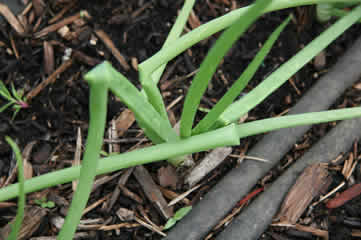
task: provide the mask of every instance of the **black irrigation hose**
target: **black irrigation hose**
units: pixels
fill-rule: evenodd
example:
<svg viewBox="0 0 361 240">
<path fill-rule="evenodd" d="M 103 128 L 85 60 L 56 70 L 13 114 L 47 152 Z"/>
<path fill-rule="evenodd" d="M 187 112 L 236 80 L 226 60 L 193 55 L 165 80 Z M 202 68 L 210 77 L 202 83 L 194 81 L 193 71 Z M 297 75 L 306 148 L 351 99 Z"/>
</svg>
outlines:
<svg viewBox="0 0 361 240">
<path fill-rule="evenodd" d="M 259 195 L 255 201 L 249 206 L 238 216 L 231 223 L 217 238 L 217 240 L 232 240 L 230 239 L 254 240 L 258 239 L 260 236 L 267 228 L 272 221 L 273 216 L 276 214 L 285 196 L 294 183 L 297 178 L 304 169 L 309 165 L 329 161 L 336 158 L 341 152 L 347 152 L 350 148 L 355 140 L 361 137 L 361 118 L 358 119 L 343 121 L 334 128 L 302 157 L 290 168 L 277 179 L 263 194 Z"/>
<path fill-rule="evenodd" d="M 265 175 L 270 169 L 276 165 L 279 161 L 304 134 L 311 126 L 296 127 L 298 128 L 283 129 L 266 135 L 247 155 L 263 158 L 271 161 L 267 164 L 256 161 L 246 161 L 239 167 L 232 170 L 197 204 L 193 207 L 192 211 L 173 228 L 165 239 L 170 240 L 198 240 L 203 238 L 233 207 L 236 203 L 252 189 L 259 179 Z M 299 102 L 294 107 L 289 114 L 303 113 L 308 112 L 326 110 L 349 87 L 358 80 L 361 74 L 361 37 L 355 43 L 340 59 L 336 65 L 311 88 Z"/>
</svg>

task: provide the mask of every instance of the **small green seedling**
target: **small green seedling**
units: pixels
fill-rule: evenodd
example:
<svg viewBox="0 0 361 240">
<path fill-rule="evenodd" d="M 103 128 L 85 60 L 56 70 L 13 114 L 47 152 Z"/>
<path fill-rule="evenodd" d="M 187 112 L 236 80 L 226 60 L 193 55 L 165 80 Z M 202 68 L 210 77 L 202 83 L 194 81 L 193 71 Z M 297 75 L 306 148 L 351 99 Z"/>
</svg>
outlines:
<svg viewBox="0 0 361 240">
<path fill-rule="evenodd" d="M 184 217 L 191 211 L 192 207 L 193 206 L 188 206 L 180 209 L 175 213 L 173 217 L 169 219 L 163 229 L 164 230 L 170 229 L 172 227 L 176 224 L 176 222 L 180 220 Z"/>
<path fill-rule="evenodd" d="M 48 208 L 50 209 L 55 207 L 55 203 L 52 201 L 47 201 L 47 199 L 44 195 L 42 198 L 34 200 L 34 203 L 42 207 L 43 208 Z"/>
<path fill-rule="evenodd" d="M 12 106 L 12 107 L 14 111 L 12 118 L 14 119 L 17 114 L 20 110 L 21 109 L 30 107 L 26 101 L 26 97 L 24 95 L 23 97 L 24 93 L 23 89 L 17 90 L 15 88 L 13 84 L 11 84 L 11 92 L 7 89 L 4 83 L 0 80 L 0 95 L 8 101 L 6 104 L 1 107 L 0 108 L 0 113 L 4 111 L 9 107 Z"/>
</svg>

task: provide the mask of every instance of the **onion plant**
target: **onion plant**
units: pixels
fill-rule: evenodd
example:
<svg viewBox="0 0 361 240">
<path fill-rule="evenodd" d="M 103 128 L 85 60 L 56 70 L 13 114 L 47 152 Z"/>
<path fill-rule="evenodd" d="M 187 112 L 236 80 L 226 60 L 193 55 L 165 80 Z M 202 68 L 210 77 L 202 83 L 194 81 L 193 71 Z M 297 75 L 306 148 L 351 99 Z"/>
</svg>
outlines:
<svg viewBox="0 0 361 240">
<path fill-rule="evenodd" d="M 8 90 L 3 82 L 0 79 L 0 96 L 2 96 L 5 100 L 6 98 L 7 103 L 0 107 L 0 113 L 4 111 L 11 106 L 12 106 L 14 112 L 12 118 L 13 120 L 17 114 L 21 109 L 30 107 L 26 101 L 26 97 L 22 95 L 24 93 L 22 89 L 18 90 L 17 91 L 12 83 L 11 86 L 11 91 Z"/>
<path fill-rule="evenodd" d="M 71 240 L 89 197 L 94 177 L 99 174 L 108 173 L 133 166 L 166 160 L 177 166 L 181 164 L 182 156 L 219 147 L 239 145 L 241 138 L 283 128 L 361 117 L 361 107 L 277 117 L 240 124 L 236 123 L 239 118 L 252 109 L 278 88 L 361 17 L 361 5 L 357 6 L 325 31 L 281 66 L 245 96 L 238 100 L 236 98 L 251 79 L 276 40 L 291 18 L 289 17 L 274 31 L 253 60 L 225 95 L 194 128 L 194 121 L 200 100 L 210 80 L 221 60 L 246 29 L 264 13 L 286 8 L 311 4 L 340 2 L 335 0 L 258 0 L 252 5 L 236 10 L 209 22 L 184 35 L 180 36 L 195 0 L 186 0 L 184 5 L 165 43 L 160 51 L 139 65 L 139 78 L 144 90 L 139 91 L 124 75 L 118 72 L 107 62 L 98 65 L 84 76 L 90 87 L 90 119 L 88 139 L 82 165 L 68 168 L 39 176 L 25 181 L 25 192 L 27 193 L 79 179 L 79 183 L 63 227 L 57 239 Z M 196 43 L 223 29 L 225 29 L 202 63 L 187 94 L 182 114 L 180 136 L 172 128 L 157 85 L 167 62 L 171 60 Z M 116 95 L 134 114 L 138 123 L 148 138 L 156 145 L 104 158 L 98 161 L 101 148 L 105 125 L 106 108 L 108 91 Z M 17 184 L 0 189 L 0 202 L 19 196 Z M 348 3 L 358 4 L 361 0 L 349 0 Z"/>
</svg>

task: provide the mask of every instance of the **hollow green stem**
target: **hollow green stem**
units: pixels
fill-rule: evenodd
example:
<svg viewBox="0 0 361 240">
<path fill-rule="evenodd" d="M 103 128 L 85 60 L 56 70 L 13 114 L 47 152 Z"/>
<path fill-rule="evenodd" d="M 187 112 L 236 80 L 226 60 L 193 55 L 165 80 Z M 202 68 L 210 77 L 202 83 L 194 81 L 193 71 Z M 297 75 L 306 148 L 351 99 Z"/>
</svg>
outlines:
<svg viewBox="0 0 361 240">
<path fill-rule="evenodd" d="M 181 34 L 188 19 L 190 13 L 195 3 L 195 0 L 185 0 L 185 1 L 184 5 L 179 14 L 170 32 L 163 46 L 162 45 L 162 49 L 172 46 L 174 42 L 178 39 Z M 162 66 L 158 68 L 154 73 L 153 71 L 152 78 L 153 82 L 156 84 L 158 83 L 163 72 L 167 64 L 163 64 Z"/>
<path fill-rule="evenodd" d="M 106 79 L 109 83 L 110 90 L 133 112 L 138 123 L 143 129 L 148 138 L 155 144 L 166 142 L 172 142 L 180 139 L 176 132 L 172 128 L 168 120 L 163 118 L 153 107 L 133 84 L 124 76 L 113 68 L 109 62 L 105 62 L 98 65 L 90 71 L 87 75 L 92 77 L 93 79 L 102 78 Z M 182 162 L 182 158 L 172 159 L 167 160 L 172 164 L 176 166 Z"/>
<path fill-rule="evenodd" d="M 98 164 L 99 155 L 103 141 L 104 132 L 106 120 L 108 89 L 109 80 L 105 77 L 100 78 L 96 75 L 95 79 L 93 73 L 88 73 L 85 77 L 89 84 L 90 88 L 90 116 L 89 129 L 86 146 L 80 172 L 79 182 L 63 226 L 57 238 L 59 240 L 67 240 L 72 239 L 81 218 L 84 207 L 85 208 L 90 195 L 94 179 L 95 178 Z"/>
<path fill-rule="evenodd" d="M 225 112 L 223 112 L 217 122 L 212 128 L 213 129 L 224 126 L 233 122 L 235 122 L 242 116 L 261 102 L 268 96 L 277 89 L 321 51 L 325 48 L 335 39 L 356 22 L 361 16 L 361 4 L 346 16 L 338 21 L 326 30 L 294 56 L 285 63 L 270 75 L 261 83 L 248 94 L 228 107 Z"/>
<path fill-rule="evenodd" d="M 174 157 L 224 146 L 233 146 L 239 144 L 239 138 L 243 138 L 249 136 L 278 129 L 326 122 L 361 117 L 361 107 L 345 109 L 313 113 L 298 114 L 256 121 L 239 125 L 232 124 L 222 128 L 198 135 L 173 143 L 165 143 L 101 159 L 101 164 L 98 165 L 96 173 L 101 174 L 108 173 L 137 165 L 150 163 Z M 76 166 L 50 173 L 30 179 L 25 182 L 25 192 L 27 193 L 69 182 L 79 177 L 80 167 Z M 16 197 L 18 193 L 18 184 L 13 185 L 0 189 L 0 201 L 4 201 Z"/>
<path fill-rule="evenodd" d="M 166 62 L 153 72 L 153 69 L 150 70 L 139 66 L 139 75 L 140 81 L 146 94 L 148 100 L 153 106 L 158 113 L 164 118 L 168 120 L 168 117 L 161 94 L 157 86 L 161 76 L 166 66 L 167 62 Z M 178 39 L 183 30 L 184 26 L 186 23 L 189 15 L 196 0 L 186 0 L 184 5 L 177 18 L 169 34 L 168 35 L 166 40 L 161 49 L 163 49 L 170 46 L 174 41 Z"/>
<path fill-rule="evenodd" d="M 194 78 L 186 96 L 181 117 L 180 134 L 182 138 L 185 138 L 191 136 L 192 128 L 195 116 L 202 97 L 207 87 L 219 64 L 225 55 L 232 46 L 253 22 L 260 16 L 261 12 L 271 1 L 258 0 L 252 7 L 248 9 L 244 16 L 237 21 L 222 34 L 207 54 L 206 58 L 202 62 L 199 70 Z"/>
<path fill-rule="evenodd" d="M 25 197 L 25 190 L 24 181 L 25 183 L 24 174 L 22 156 L 18 146 L 17 145 L 11 138 L 6 136 L 5 139 L 11 147 L 13 151 L 14 151 L 18 169 L 18 182 L 19 180 L 18 189 L 19 196 L 18 199 L 18 206 L 17 213 L 14 224 L 13 224 L 11 233 L 10 234 L 8 238 L 8 240 L 16 240 L 19 232 L 20 231 L 22 222 L 24 217 L 25 205 L 26 198 Z"/>
<path fill-rule="evenodd" d="M 219 17 L 207 23 L 202 25 L 181 37 L 172 44 L 178 47 L 169 47 L 162 50 L 158 52 L 150 58 L 140 64 L 139 67 L 148 69 L 148 71 L 153 72 L 163 64 L 169 61 L 181 53 L 195 44 L 208 37 L 224 29 L 229 26 L 246 13 L 251 5 L 231 12 L 221 17 Z M 300 6 L 317 4 L 322 3 L 336 3 L 341 1 L 339 0 L 296 0 L 298 1 L 290 0 L 274 0 L 261 13 L 266 13 L 278 10 L 283 9 Z M 357 3 L 361 2 L 360 0 L 349 0 L 348 3 Z"/>
<path fill-rule="evenodd" d="M 291 19 L 290 15 L 270 36 L 257 54 L 238 79 L 226 93 L 217 103 L 211 110 L 197 125 L 192 131 L 192 135 L 200 134 L 200 133 L 208 131 L 211 126 L 216 122 L 219 117 L 234 101 L 241 92 L 247 85 L 250 80 L 253 76 L 276 41 L 278 37 L 283 30 Z"/>
<path fill-rule="evenodd" d="M 237 125 L 237 132 L 238 136 L 243 138 L 249 136 L 285 128 L 295 127 L 305 125 L 316 124 L 335 121 L 340 120 L 344 120 L 361 117 L 361 107 L 355 107 L 343 109 L 309 113 L 290 115 L 284 116 L 255 121 L 243 124 Z"/>
</svg>

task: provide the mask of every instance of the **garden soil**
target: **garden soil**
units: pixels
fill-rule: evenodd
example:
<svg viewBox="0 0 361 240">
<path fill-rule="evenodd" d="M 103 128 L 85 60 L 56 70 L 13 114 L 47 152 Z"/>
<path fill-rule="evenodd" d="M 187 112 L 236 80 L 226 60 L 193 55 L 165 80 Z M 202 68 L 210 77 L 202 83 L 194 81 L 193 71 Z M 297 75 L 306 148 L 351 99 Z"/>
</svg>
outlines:
<svg viewBox="0 0 361 240">
<path fill-rule="evenodd" d="M 18 34 L 11 25 L 5 22 L 0 25 L 0 78 L 9 88 L 12 82 L 16 89 L 22 89 L 29 97 L 29 107 L 21 110 L 14 118 L 10 108 L 0 114 L 0 186 L 16 182 L 14 175 L 15 160 L 10 148 L 4 141 L 4 136 L 10 136 L 19 144 L 31 167 L 29 175 L 36 176 L 71 166 L 74 158 L 78 135 L 85 144 L 88 127 L 89 89 L 82 76 L 96 64 L 107 60 L 140 88 L 137 76 L 137 65 L 157 52 L 162 46 L 183 2 L 162 0 L 146 1 L 142 0 L 126 1 L 122 0 L 92 1 L 55 0 L 51 1 L 33 1 L 34 8 L 25 13 L 26 21 L 26 34 Z M 274 29 L 290 14 L 295 16 L 286 28 L 244 92 L 245 95 L 271 73 L 329 26 L 331 22 L 320 24 L 316 19 L 314 6 L 284 10 L 264 15 L 251 27 L 231 49 L 218 69 L 201 102 L 202 108 L 211 108 L 231 86 L 252 59 Z M 106 183 L 95 189 L 90 197 L 89 204 L 100 203 L 82 217 L 89 225 L 80 229 L 82 239 L 162 239 L 160 234 L 145 227 L 136 220 L 120 221 L 118 209 L 131 210 L 136 216 L 154 226 L 164 226 L 165 220 L 146 196 L 141 185 L 134 174 L 130 174 L 112 208 L 107 208 L 108 200 L 119 188 L 118 183 L 124 174 L 111 173 Z M 360 35 L 361 25 L 355 25 L 263 102 L 248 114 L 248 121 L 283 115 L 329 70 Z M 180 119 L 184 98 L 192 78 L 186 76 L 196 71 L 219 34 L 215 34 L 189 49 L 168 64 L 165 74 L 159 83 L 166 106 L 170 106 L 169 115 L 174 124 Z M 57 220 L 64 218 L 73 193 L 71 183 L 27 195 L 27 207 L 32 208 L 39 205 L 39 199 L 55 202 L 55 208 L 43 207 L 36 228 L 23 239 L 47 236 L 56 236 L 58 229 Z M 320 204 L 315 214 L 301 219 L 303 224 L 330 231 L 330 239 L 353 239 L 351 232 L 361 226 L 361 216 L 357 210 L 361 200 L 356 198 L 341 208 L 331 212 Z M 263 136 L 254 136 L 242 140 L 240 147 L 234 147 L 231 154 L 224 162 L 200 182 L 201 186 L 188 195 L 186 200 L 175 205 L 175 210 L 188 205 L 200 204 L 204 195 L 232 169 L 242 164 L 237 156 L 247 155 L 247 151 L 253 147 Z M 259 187 L 267 187 L 333 127 L 335 123 L 316 125 L 305 134 L 298 144 L 259 182 Z M 193 16 L 188 22 L 185 32 L 239 7 L 247 5 L 251 1 L 219 0 L 201 0 L 196 3 Z M 150 145 L 150 141 L 143 138 L 139 126 L 135 123 L 121 131 L 121 143 L 116 144 L 117 151 L 123 152 Z M 260 239 L 317 239 L 316 235 L 292 229 L 270 227 Z M 333 108 L 358 106 L 361 101 L 361 82 L 357 82 L 333 103 Z M 125 115 L 128 123 L 132 117 L 126 114 L 126 108 L 115 96 L 109 95 L 107 122 Z M 181 180 L 187 169 L 181 169 L 176 173 L 179 177 L 177 184 L 162 190 L 168 201 L 189 189 Z M 4 229 L 16 214 L 15 200 L 10 200 L 8 205 L 0 205 L 0 229 Z M 90 17 L 83 22 L 78 19 L 69 22 L 63 31 L 50 31 L 47 27 L 77 14 L 81 10 L 86 10 Z M 156 184 L 160 184 L 159 170 L 167 167 L 167 163 L 163 162 L 145 166 Z M 333 178 L 332 188 L 343 180 L 340 169 L 348 153 L 344 153 L 343 158 L 330 170 Z M 233 218 L 229 217 L 214 228 L 204 239 L 215 239 L 219 233 Z M 356 160 L 360 155 L 360 144 L 355 140 L 350 150 Z M 358 164 L 353 178 L 355 182 L 360 182 L 361 172 Z M 197 163 L 205 153 L 192 155 Z M 100 230 L 101 226 L 114 226 L 114 230 Z M 104 151 L 109 152 L 109 145 L 116 145 L 104 142 Z M 45 80 L 49 84 L 38 89 Z M 4 104 L 4 100 L 0 98 L 0 106 Z M 327 95 L 327 90 L 319 93 Z M 203 117 L 201 112 L 197 120 Z M 120 54 L 114 53 L 115 48 Z M 236 212 L 239 206 L 234 206 Z"/>
</svg>

